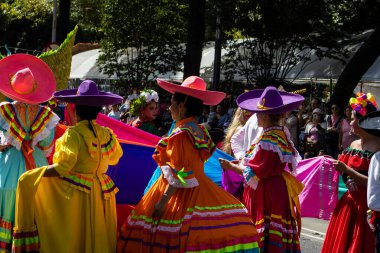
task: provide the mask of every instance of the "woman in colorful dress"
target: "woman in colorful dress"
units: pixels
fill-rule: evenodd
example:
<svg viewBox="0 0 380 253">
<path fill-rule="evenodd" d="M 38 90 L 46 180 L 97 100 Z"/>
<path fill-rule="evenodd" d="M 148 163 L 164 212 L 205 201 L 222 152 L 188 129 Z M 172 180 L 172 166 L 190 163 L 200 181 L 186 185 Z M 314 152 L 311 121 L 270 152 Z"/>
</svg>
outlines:
<svg viewBox="0 0 380 253">
<path fill-rule="evenodd" d="M 98 91 L 97 86 L 92 80 L 86 80 L 81 83 L 78 89 L 63 90 L 55 93 L 54 97 L 61 101 L 76 104 L 75 109 L 77 121 L 76 125 L 68 128 L 64 134 L 56 141 L 56 148 L 52 165 L 46 166 L 24 173 L 21 177 L 18 184 L 13 248 L 13 252 L 48 252 L 65 253 L 70 252 L 93 253 L 114 253 L 116 249 L 117 232 L 116 205 L 115 195 L 118 190 L 110 177 L 106 173 L 108 166 L 117 164 L 119 159 L 122 155 L 122 150 L 115 136 L 110 129 L 98 125 L 95 120 L 103 105 L 117 104 L 122 101 L 122 97 L 110 93 Z"/>
<path fill-rule="evenodd" d="M 158 112 L 158 105 L 159 97 L 156 91 L 152 90 L 146 90 L 141 92 L 138 98 L 134 99 L 131 103 L 130 108 L 130 113 L 135 116 L 137 116 L 137 118 L 129 123 L 129 125 L 142 130 L 149 133 L 159 136 L 159 132 L 154 122 L 157 116 Z"/>
<path fill-rule="evenodd" d="M 204 173 L 204 162 L 214 153 L 215 147 L 206 129 L 197 124 L 197 118 L 202 112 L 202 104 L 211 105 L 219 104 L 225 96 L 224 92 L 206 91 L 206 83 L 200 77 L 190 76 L 180 86 L 158 79 L 159 86 L 173 94 L 170 109 L 173 118 L 176 122 L 176 126 L 170 135 L 162 139 L 156 147 L 153 157 L 164 173 L 143 197 L 122 227 L 118 247 L 118 252 L 156 252 L 259 252 L 257 245 L 257 234 L 246 208 L 239 201 L 212 182 Z"/>
<path fill-rule="evenodd" d="M 347 185 L 348 191 L 342 196 L 334 210 L 332 217 L 331 217 L 321 252 L 347 253 L 366 252 L 374 252 L 375 248 L 375 238 L 366 221 L 368 209 L 366 195 L 367 191 L 368 169 L 371 157 L 376 152 L 380 150 L 380 143 L 368 133 L 358 126 L 359 119 L 371 112 L 376 111 L 376 104 L 374 96 L 370 94 L 358 93 L 356 98 L 351 98 L 350 103 L 353 108 L 351 119 L 351 132 L 361 138 L 355 141 L 340 155 L 338 160 L 334 162 L 335 169 L 342 173 L 343 179 Z"/>
<path fill-rule="evenodd" d="M 298 153 L 290 139 L 289 131 L 280 124 L 286 112 L 295 109 L 303 102 L 304 98 L 300 95 L 279 91 L 274 87 L 269 86 L 264 90 L 254 90 L 241 94 L 237 99 L 238 107 L 256 113 L 258 124 L 261 129 L 247 152 L 243 162 L 244 167 L 236 163 L 221 159 L 220 162 L 223 169 L 232 170 L 244 176 L 245 180 L 245 187 L 243 195 L 243 202 L 246 206 L 255 224 L 259 237 L 260 252 L 300 252 L 299 236 L 301 227 L 300 210 L 298 196 L 304 187 L 294 176 L 296 167 L 300 158 Z M 290 172 L 285 169 L 289 166 Z"/>
<path fill-rule="evenodd" d="M 12 232 L 14 224 L 15 206 L 17 182 L 20 176 L 26 171 L 48 164 L 46 157 L 50 154 L 56 125 L 60 119 L 48 107 L 37 105 L 49 100 L 53 95 L 56 88 L 56 83 L 54 75 L 48 66 L 41 60 L 34 56 L 22 54 L 15 54 L 5 58 L 0 61 L 0 91 L 6 96 L 14 100 L 14 102 L 5 102 L 0 104 L 0 130 L 4 136 L 0 148 L 0 200 L 0 252 L 10 252 L 12 245 Z M 28 206 L 26 210 L 30 210 Z"/>
</svg>

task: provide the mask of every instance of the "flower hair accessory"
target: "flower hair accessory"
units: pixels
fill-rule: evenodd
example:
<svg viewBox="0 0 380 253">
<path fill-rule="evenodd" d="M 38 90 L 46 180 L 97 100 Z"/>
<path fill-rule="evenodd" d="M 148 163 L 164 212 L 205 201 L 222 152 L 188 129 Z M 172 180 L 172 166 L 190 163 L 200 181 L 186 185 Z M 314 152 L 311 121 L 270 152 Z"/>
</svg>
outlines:
<svg viewBox="0 0 380 253">
<path fill-rule="evenodd" d="M 154 102 L 158 103 L 159 99 L 158 93 L 156 91 L 152 90 L 143 90 L 137 98 L 131 101 L 130 111 L 132 115 L 137 116 L 140 114 L 140 109 L 142 108 L 147 104 L 153 101 L 156 101 Z"/>
<path fill-rule="evenodd" d="M 367 93 L 367 94 L 359 92 L 358 94 L 357 92 L 356 98 L 351 98 L 349 102 L 349 103 L 353 110 L 354 110 L 360 114 L 360 115 L 365 116 L 367 113 L 366 105 L 371 104 L 376 108 L 376 102 L 375 98 L 371 93 Z"/>
<path fill-rule="evenodd" d="M 152 90 L 146 90 L 142 92 L 141 91 L 140 97 L 142 96 L 146 97 L 145 98 L 146 103 L 148 103 L 152 101 L 153 99 L 157 104 L 159 100 L 159 98 L 158 93 L 156 91 Z"/>
</svg>

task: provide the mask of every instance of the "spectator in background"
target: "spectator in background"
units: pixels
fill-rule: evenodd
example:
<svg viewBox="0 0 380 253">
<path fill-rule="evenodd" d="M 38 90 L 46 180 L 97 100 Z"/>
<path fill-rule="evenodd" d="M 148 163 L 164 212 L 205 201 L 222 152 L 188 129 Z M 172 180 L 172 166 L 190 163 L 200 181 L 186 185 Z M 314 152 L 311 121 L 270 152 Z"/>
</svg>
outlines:
<svg viewBox="0 0 380 253">
<path fill-rule="evenodd" d="M 111 112 L 108 113 L 108 117 L 110 117 L 116 120 L 120 120 L 120 116 L 119 105 L 117 104 L 113 105 L 112 104 L 112 108 Z"/>
<path fill-rule="evenodd" d="M 229 114 L 228 114 L 226 109 L 223 104 L 218 104 L 216 108 L 216 116 L 218 120 L 217 122 L 217 126 L 215 127 L 222 129 L 224 129 L 229 126 L 225 124 L 230 122 L 230 118 Z"/>
<path fill-rule="evenodd" d="M 285 125 L 288 129 L 290 134 L 291 140 L 296 148 L 298 148 L 298 121 L 297 112 L 295 111 L 290 111 L 286 113 Z"/>
<path fill-rule="evenodd" d="M 321 106 L 321 100 L 317 98 L 312 98 L 310 103 L 311 111 L 313 111 L 318 108 L 321 109 L 322 109 Z"/>
<path fill-rule="evenodd" d="M 307 124 L 305 128 L 305 140 L 304 138 L 305 146 L 304 144 L 306 154 L 304 156 L 309 157 L 316 156 L 320 150 L 325 148 L 325 134 L 327 126 L 325 121 L 324 120 L 324 115 L 321 109 L 317 108 L 313 111 L 312 121 Z"/>
<path fill-rule="evenodd" d="M 214 106 L 210 106 L 210 111 L 208 115 L 207 121 L 208 122 L 204 123 L 204 127 L 205 126 L 207 130 L 209 130 L 213 128 L 217 127 L 218 119 L 216 113 L 216 107 Z"/>
<path fill-rule="evenodd" d="M 325 136 L 326 148 L 327 154 L 331 156 L 335 159 L 337 159 L 339 152 L 340 148 L 339 147 L 339 137 L 342 120 L 342 116 L 338 113 L 340 112 L 339 107 L 337 104 L 332 104 L 331 107 L 331 115 L 328 115 L 326 119 L 327 123 L 327 128 Z"/>
<path fill-rule="evenodd" d="M 203 108 L 202 115 L 199 117 L 198 122 L 200 124 L 207 123 L 208 118 L 210 113 L 210 106 L 203 106 Z"/>
<path fill-rule="evenodd" d="M 351 143 L 359 138 L 358 136 L 352 133 L 350 124 L 352 112 L 352 110 L 351 106 L 346 106 L 344 113 L 344 117 L 342 120 L 340 131 L 340 136 L 339 144 L 340 150 L 344 150 L 349 147 Z"/>
</svg>

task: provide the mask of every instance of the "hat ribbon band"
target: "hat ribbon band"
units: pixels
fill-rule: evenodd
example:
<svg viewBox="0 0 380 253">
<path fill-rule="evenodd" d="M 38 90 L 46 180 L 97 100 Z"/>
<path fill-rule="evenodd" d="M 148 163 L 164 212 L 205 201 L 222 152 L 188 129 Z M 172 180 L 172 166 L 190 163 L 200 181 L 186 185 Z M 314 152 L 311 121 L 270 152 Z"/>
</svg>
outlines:
<svg viewBox="0 0 380 253">
<path fill-rule="evenodd" d="M 265 110 L 272 109 L 272 108 L 264 106 L 263 104 L 260 104 L 260 100 L 257 104 L 257 108 L 260 109 Z M 264 104 L 265 102 L 265 100 L 263 99 Z"/>
</svg>

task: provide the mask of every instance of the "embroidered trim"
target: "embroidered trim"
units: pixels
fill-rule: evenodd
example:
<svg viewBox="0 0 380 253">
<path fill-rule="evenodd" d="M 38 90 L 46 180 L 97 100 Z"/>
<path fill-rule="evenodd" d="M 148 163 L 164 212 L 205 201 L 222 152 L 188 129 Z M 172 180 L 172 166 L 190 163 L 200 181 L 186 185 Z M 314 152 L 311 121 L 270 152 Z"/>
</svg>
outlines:
<svg viewBox="0 0 380 253">
<path fill-rule="evenodd" d="M 70 172 L 66 175 L 60 178 L 63 180 L 72 187 L 74 188 L 82 191 L 88 193 L 90 192 L 93 186 L 94 180 L 94 178 L 89 177 L 82 174 Z M 116 186 L 113 181 L 109 176 L 105 174 L 100 174 L 102 175 L 96 175 L 99 180 L 103 194 L 104 199 L 109 199 L 111 196 L 116 194 L 119 190 Z"/>
<path fill-rule="evenodd" d="M 1 229 L 0 238 L 0 251 L 3 249 L 9 251 L 11 250 L 12 244 L 12 232 L 13 226 L 11 222 L 6 221 L 1 218 L 0 219 L 0 231 Z"/>
<path fill-rule="evenodd" d="M 116 186 L 113 181 L 108 175 L 104 174 L 103 174 L 99 176 L 98 177 L 100 181 L 104 199 L 109 199 L 111 196 L 116 194 L 119 190 Z"/>
<path fill-rule="evenodd" d="M 281 162 L 291 164 L 293 170 L 290 172 L 294 175 L 297 175 L 296 168 L 298 163 L 301 159 L 298 152 L 294 147 L 294 144 L 290 140 L 290 135 L 288 130 L 284 127 L 272 127 L 263 130 L 258 136 L 250 147 L 246 154 L 244 161 L 244 165 L 247 165 L 249 160 L 256 155 L 260 148 L 264 149 L 262 150 L 272 151 L 278 154 Z"/>
<path fill-rule="evenodd" d="M 253 189 L 256 189 L 258 185 L 259 181 L 258 177 L 257 177 L 249 166 L 246 166 L 243 172 L 243 176 L 247 185 Z"/>
<path fill-rule="evenodd" d="M 173 175 L 173 171 L 171 167 L 167 165 L 163 165 L 165 166 L 161 166 L 162 171 L 164 175 L 164 177 L 168 182 L 171 185 L 177 188 L 193 188 L 199 185 L 199 184 L 196 178 L 187 179 L 183 179 L 185 183 L 186 184 L 184 184 Z"/>
<path fill-rule="evenodd" d="M 0 107 L 0 111 L 5 121 L 1 127 L 8 131 L 4 134 L 8 142 L 17 149 L 20 150 L 22 142 L 23 142 L 28 134 L 23 128 L 21 122 L 18 120 L 17 113 L 13 104 L 11 103 L 3 103 Z M 31 130 L 29 136 L 32 141 L 32 145 L 33 147 L 40 141 L 44 139 L 49 136 L 50 132 L 56 125 L 59 121 L 59 117 L 52 112 L 49 108 L 44 107 L 40 107 L 39 111 L 37 115 L 36 119 L 30 127 Z"/>
<path fill-rule="evenodd" d="M 0 111 L 6 121 L 6 123 L 2 126 L 6 131 L 5 136 L 8 141 L 11 145 L 16 147 L 19 151 L 20 150 L 22 141 L 24 140 L 27 134 L 23 128 L 21 127 L 21 123 L 16 116 L 17 114 L 14 107 L 11 103 L 5 103 L 0 106 Z"/>
<path fill-rule="evenodd" d="M 33 228 L 25 230 L 25 229 L 20 230 L 16 228 L 14 228 L 13 239 L 12 248 L 12 252 L 28 253 L 29 252 L 38 252 L 40 248 L 40 245 L 38 231 L 36 226 L 33 227 Z"/>
<path fill-rule="evenodd" d="M 194 122 L 187 122 L 185 124 L 174 129 L 172 133 L 169 137 L 170 137 L 183 132 L 187 132 L 190 136 L 196 148 L 202 150 L 208 150 L 211 154 L 216 148 L 216 147 L 211 138 L 207 130 L 203 126 L 199 125 Z"/>
<path fill-rule="evenodd" d="M 88 193 L 91 191 L 93 183 L 93 178 L 87 177 L 83 175 L 77 173 L 69 172 L 68 174 L 61 177 L 61 179 L 68 183 L 74 188 L 82 191 Z"/>
</svg>

